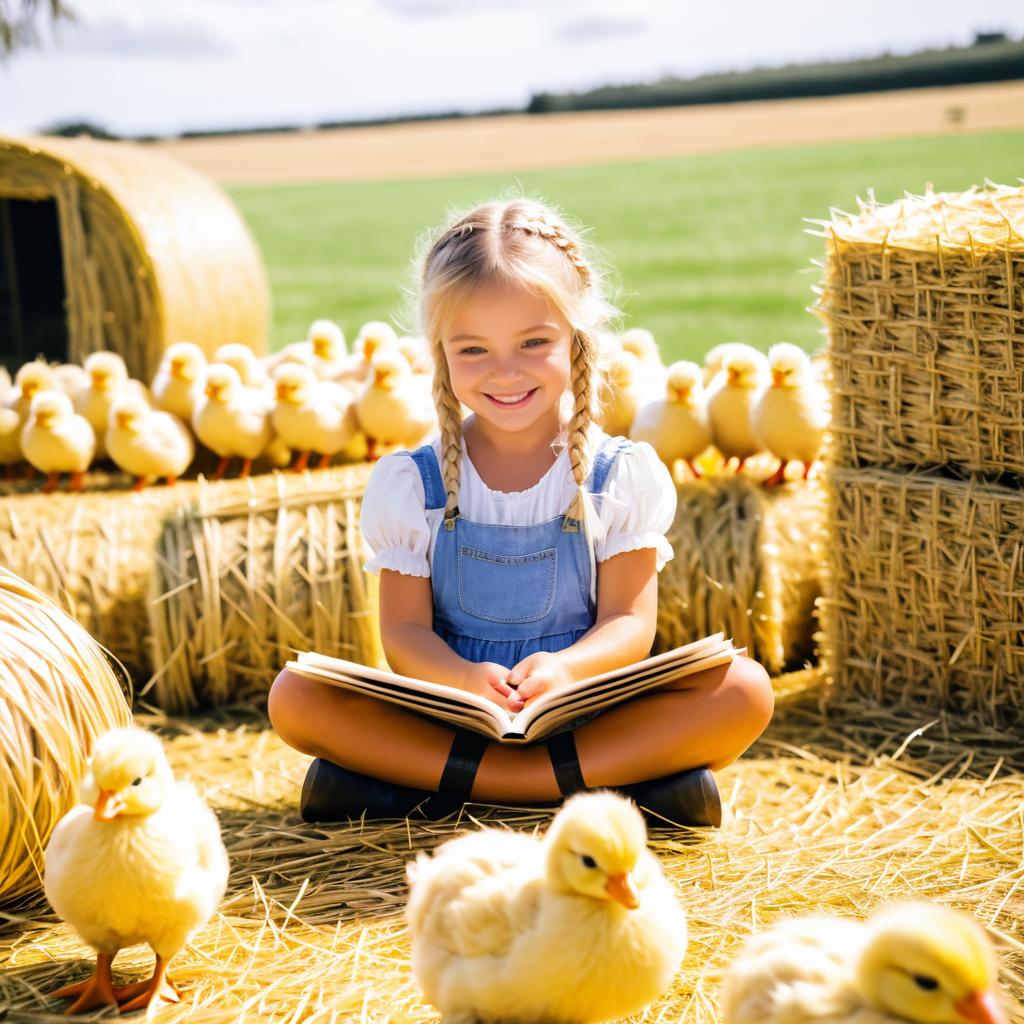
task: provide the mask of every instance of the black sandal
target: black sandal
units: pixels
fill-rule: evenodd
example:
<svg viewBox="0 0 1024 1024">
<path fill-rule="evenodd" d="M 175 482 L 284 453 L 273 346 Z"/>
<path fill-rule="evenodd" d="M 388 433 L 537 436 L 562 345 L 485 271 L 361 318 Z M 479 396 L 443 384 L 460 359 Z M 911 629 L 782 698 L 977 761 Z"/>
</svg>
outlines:
<svg viewBox="0 0 1024 1024">
<path fill-rule="evenodd" d="M 719 827 L 722 819 L 722 805 L 716 781 L 709 768 L 699 768 L 676 773 L 642 783 L 613 787 L 635 801 L 651 825 L 672 824 L 693 827 Z M 573 732 L 568 731 L 551 737 L 546 744 L 558 787 L 564 798 L 587 789 L 579 763 Z"/>
<path fill-rule="evenodd" d="M 490 741 L 486 737 L 460 728 L 455 734 L 437 792 L 401 786 L 349 770 L 322 758 L 314 759 L 307 772 L 301 792 L 299 807 L 301 817 L 308 822 L 335 822 L 361 818 L 404 818 L 417 809 L 427 818 L 437 820 L 459 809 L 468 800 L 480 761 Z"/>
</svg>

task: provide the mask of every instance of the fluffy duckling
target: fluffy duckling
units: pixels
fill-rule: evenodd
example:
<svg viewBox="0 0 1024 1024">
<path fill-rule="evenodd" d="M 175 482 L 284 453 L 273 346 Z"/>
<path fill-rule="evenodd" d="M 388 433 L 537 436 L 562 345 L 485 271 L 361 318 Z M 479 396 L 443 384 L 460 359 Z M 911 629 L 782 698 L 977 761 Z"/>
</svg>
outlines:
<svg viewBox="0 0 1024 1024">
<path fill-rule="evenodd" d="M 753 431 L 751 419 L 753 410 L 767 382 L 767 362 L 764 356 L 755 350 L 746 351 L 737 348 L 730 351 L 725 358 L 723 370 L 713 381 L 708 394 L 708 410 L 713 441 L 726 460 L 738 458 L 737 473 L 741 472 L 747 458 L 763 450 Z"/>
<path fill-rule="evenodd" d="M 346 360 L 339 374 L 335 379 L 351 388 L 357 393 L 372 376 L 372 364 L 375 357 L 379 352 L 390 351 L 400 351 L 397 334 L 389 324 L 379 321 L 371 321 L 363 324 L 354 341 L 351 354 Z"/>
<path fill-rule="evenodd" d="M 96 437 L 96 458 L 102 458 L 106 456 L 105 437 L 111 405 L 120 394 L 131 391 L 148 402 L 150 398 L 148 391 L 141 382 L 130 380 L 124 360 L 117 352 L 99 351 L 90 354 L 85 360 L 84 368 L 89 377 L 89 384 L 74 395 L 75 411 L 86 418 L 92 427 Z"/>
<path fill-rule="evenodd" d="M 185 423 L 190 423 L 195 404 L 202 392 L 203 380 L 207 364 L 206 356 L 200 346 L 188 341 L 181 341 L 170 345 L 165 351 L 151 385 L 151 391 L 156 408 L 172 414 Z"/>
<path fill-rule="evenodd" d="M 639 407 L 646 402 L 639 359 L 633 352 L 623 349 L 613 352 L 607 357 L 598 390 L 598 414 L 596 418 L 604 431 L 611 436 L 629 436 L 630 429 Z"/>
<path fill-rule="evenodd" d="M 81 490 L 83 475 L 92 462 L 96 446 L 96 439 L 92 426 L 84 416 L 75 413 L 70 399 L 60 390 L 44 390 L 36 393 L 32 400 L 28 419 L 21 431 L 20 442 L 25 459 L 36 469 L 49 475 L 41 491 L 48 494 L 56 488 L 62 473 L 71 473 L 69 489 L 76 492 Z"/>
<path fill-rule="evenodd" d="M 6 407 L 8 394 L 13 390 L 13 383 L 9 372 L 6 367 L 0 364 L 0 404 Z"/>
<path fill-rule="evenodd" d="M 668 368 L 665 397 L 645 405 L 639 409 L 630 432 L 631 439 L 650 443 L 664 463 L 672 470 L 677 459 L 683 459 L 696 479 L 702 475 L 693 461 L 711 445 L 711 433 L 701 367 L 690 361 L 677 361 Z"/>
<path fill-rule="evenodd" d="M 270 422 L 270 405 L 262 392 L 244 387 L 236 370 L 227 364 L 211 364 L 207 369 L 204 380 L 204 390 L 193 411 L 192 426 L 198 440 L 221 458 L 213 479 L 218 480 L 224 476 L 232 457 L 241 457 L 243 461 L 240 476 L 249 476 L 253 461 L 263 453 L 273 441 L 273 433 Z"/>
<path fill-rule="evenodd" d="M 373 376 L 364 387 L 356 402 L 355 411 L 359 427 L 366 435 L 369 449 L 368 458 L 371 462 L 376 458 L 382 445 L 397 444 L 413 449 L 438 428 L 435 409 L 428 388 L 423 382 L 424 378 L 414 375 L 405 358 L 394 348 L 377 349 L 372 361 Z"/>
<path fill-rule="evenodd" d="M 706 353 L 703 364 L 703 383 L 705 388 L 709 387 L 714 379 L 723 371 L 726 358 L 735 352 L 754 353 L 760 354 L 753 347 L 740 342 L 727 342 L 716 345 Z"/>
<path fill-rule="evenodd" d="M 312 451 L 320 455 L 318 468 L 326 468 L 333 456 L 342 451 L 351 440 L 357 428 L 353 396 L 348 389 L 339 384 L 318 380 L 312 371 L 298 364 L 281 364 L 275 373 L 276 405 L 272 413 L 272 424 L 277 434 L 288 447 L 300 453 L 294 467 L 297 471 L 305 469 Z"/>
<path fill-rule="evenodd" d="M 406 915 L 412 939 L 412 968 L 428 1000 L 451 1022 L 601 1021 L 633 1015 L 666 991 L 682 961 L 687 943 L 686 918 L 654 855 L 646 847 L 646 830 L 640 813 L 631 802 L 612 792 L 583 793 L 566 802 L 542 840 L 498 829 L 486 829 L 447 841 L 430 857 L 423 853 L 408 869 L 411 890 Z"/>
<path fill-rule="evenodd" d="M 114 464 L 137 479 L 132 490 L 141 490 L 150 477 L 165 477 L 167 485 L 172 485 L 191 463 L 194 456 L 194 441 L 190 430 L 174 414 L 152 409 L 136 395 L 123 394 L 112 405 L 105 440 L 107 450 Z"/>
<path fill-rule="evenodd" d="M 762 447 L 781 460 L 777 471 L 764 482 L 767 487 L 784 482 L 786 467 L 790 461 L 800 461 L 804 464 L 803 480 L 807 479 L 812 464 L 818 457 L 829 421 L 829 404 L 826 390 L 815 378 L 810 359 L 797 345 L 782 342 L 770 348 L 768 358 L 772 384 L 762 392 L 752 411 L 752 428 Z"/>
<path fill-rule="evenodd" d="M 225 891 L 229 866 L 216 818 L 189 783 L 176 782 L 158 738 L 137 728 L 120 728 L 104 734 L 96 742 L 89 769 L 81 784 L 81 802 L 57 824 L 45 851 L 45 893 L 56 913 L 97 951 L 96 971 L 90 979 L 50 993 L 52 998 L 76 998 L 68 1013 L 78 1013 L 103 1005 L 118 1005 L 126 1012 L 179 998 L 167 973 L 168 962 L 213 915 Z M 119 950 L 145 941 L 156 953 L 154 972 L 148 980 L 116 990 L 112 985 L 111 963 Z"/>
<path fill-rule="evenodd" d="M 996 996 L 997 963 L 990 942 L 981 927 L 970 917 L 936 904 L 917 902 L 889 906 L 865 923 L 836 918 L 812 917 L 786 920 L 750 940 L 725 974 L 721 996 L 724 1024 L 900 1024 L 1006 1024 Z"/>
<path fill-rule="evenodd" d="M 318 378 L 327 381 L 334 381 L 343 370 L 346 364 L 347 351 L 344 333 L 340 325 L 328 319 L 318 319 L 311 324 L 308 333 L 308 339 L 311 355 L 311 367 Z"/>
<path fill-rule="evenodd" d="M 215 351 L 211 363 L 229 365 L 235 369 L 243 386 L 250 388 L 272 390 L 271 379 L 264 365 L 249 347 L 240 343 L 230 343 L 219 346 Z"/>
<path fill-rule="evenodd" d="M 28 419 L 32 400 L 39 391 L 59 389 L 59 385 L 53 370 L 46 362 L 40 359 L 22 365 L 16 373 L 12 389 L 9 390 L 6 405 L 17 412 L 23 426 Z"/>
<path fill-rule="evenodd" d="M 620 345 L 623 351 L 631 352 L 638 360 L 638 372 L 637 377 L 640 385 L 650 393 L 662 394 L 665 386 L 666 369 L 662 362 L 657 343 L 652 332 L 645 328 L 636 327 L 626 331 L 619 337 Z"/>
</svg>

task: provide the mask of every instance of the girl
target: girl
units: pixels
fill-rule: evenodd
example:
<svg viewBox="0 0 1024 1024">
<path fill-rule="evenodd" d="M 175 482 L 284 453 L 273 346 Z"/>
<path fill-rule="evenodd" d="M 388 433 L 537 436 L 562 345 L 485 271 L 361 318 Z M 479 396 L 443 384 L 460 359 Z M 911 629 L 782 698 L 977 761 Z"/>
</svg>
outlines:
<svg viewBox="0 0 1024 1024">
<path fill-rule="evenodd" d="M 670 476 L 649 445 L 605 436 L 593 422 L 598 334 L 615 311 L 602 296 L 601 282 L 578 237 L 552 210 L 531 200 L 487 203 L 452 221 L 434 240 L 422 262 L 420 316 L 435 357 L 434 396 L 441 437 L 416 451 L 385 456 L 375 467 L 362 503 L 362 530 L 373 555 L 366 568 L 380 575 L 380 628 L 386 658 L 394 672 L 471 689 L 517 712 L 539 693 L 647 657 L 655 635 L 658 572 L 673 553 L 663 534 L 674 517 L 676 494 Z M 468 799 L 502 803 L 543 803 L 586 787 L 617 787 L 655 814 L 681 824 L 718 825 L 721 807 L 711 770 L 730 764 L 765 730 L 774 706 L 769 676 L 757 662 L 739 656 L 728 665 L 684 678 L 605 711 L 540 744 L 503 745 L 380 701 L 283 671 L 268 696 L 271 722 L 287 744 L 314 756 L 299 804 L 306 820 L 404 815 L 419 804 L 439 816 Z"/>
</svg>

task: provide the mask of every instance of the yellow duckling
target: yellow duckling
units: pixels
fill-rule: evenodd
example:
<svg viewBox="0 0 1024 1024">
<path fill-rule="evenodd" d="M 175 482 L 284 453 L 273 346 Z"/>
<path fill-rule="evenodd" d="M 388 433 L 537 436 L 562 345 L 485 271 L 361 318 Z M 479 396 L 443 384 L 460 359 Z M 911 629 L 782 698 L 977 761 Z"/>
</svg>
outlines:
<svg viewBox="0 0 1024 1024">
<path fill-rule="evenodd" d="M 74 395 L 75 411 L 88 420 L 96 436 L 96 458 L 102 458 L 106 456 L 105 435 L 111 406 L 116 398 L 126 392 L 138 394 L 143 400 L 149 402 L 150 396 L 147 389 L 139 382 L 130 379 L 123 358 L 115 352 L 99 351 L 90 354 L 85 360 L 84 368 L 89 377 L 89 383 Z"/>
<path fill-rule="evenodd" d="M 713 441 L 726 460 L 738 458 L 737 473 L 741 471 L 747 459 L 763 450 L 753 431 L 751 419 L 753 410 L 767 382 L 767 362 L 762 354 L 751 349 L 747 351 L 738 348 L 731 350 L 725 359 L 723 372 L 714 379 L 709 389 L 708 410 Z"/>
<path fill-rule="evenodd" d="M 836 918 L 812 917 L 786 920 L 750 939 L 724 976 L 721 997 L 723 1024 L 1006 1024 L 996 996 L 997 963 L 990 943 L 983 929 L 968 916 L 936 904 L 917 902 L 889 906 L 865 923 Z"/>
<path fill-rule="evenodd" d="M 92 462 L 96 445 L 96 437 L 90 423 L 85 417 L 75 413 L 70 399 L 60 390 L 44 390 L 36 393 L 32 400 L 28 419 L 21 431 L 20 442 L 25 459 L 36 469 L 49 475 L 42 489 L 42 493 L 50 493 L 56 488 L 62 473 L 71 474 L 69 489 L 76 492 L 81 490 L 83 475 Z"/>
<path fill-rule="evenodd" d="M 619 341 L 622 350 L 632 353 L 638 360 L 637 382 L 649 394 L 659 395 L 663 393 L 665 385 L 666 369 L 662 361 L 656 340 L 652 332 L 645 328 L 636 327 L 625 331 L 620 337 Z"/>
<path fill-rule="evenodd" d="M 782 342 L 770 348 L 768 358 L 772 384 L 762 392 L 752 411 L 752 430 L 762 446 L 781 460 L 777 471 L 764 482 L 767 487 L 784 482 L 786 466 L 791 461 L 800 461 L 804 464 L 803 480 L 807 479 L 812 464 L 818 458 L 829 421 L 829 405 L 827 391 L 815 378 L 810 359 L 797 345 Z"/>
<path fill-rule="evenodd" d="M 136 395 L 124 394 L 117 398 L 112 406 L 105 441 L 108 454 L 118 467 L 137 478 L 132 490 L 141 490 L 150 477 L 165 477 L 167 485 L 173 485 L 191 463 L 195 453 L 194 442 L 191 432 L 180 419 L 170 413 L 152 409 Z"/>
<path fill-rule="evenodd" d="M 344 369 L 347 353 L 344 333 L 340 325 L 328 319 L 318 319 L 311 324 L 308 334 L 308 341 L 311 353 L 311 369 L 320 380 L 334 381 Z"/>
<path fill-rule="evenodd" d="M 8 395 L 13 389 L 13 383 L 9 372 L 6 367 L 0 364 L 0 406 L 6 407 Z"/>
<path fill-rule="evenodd" d="M 28 419 L 32 400 L 39 391 L 59 389 L 59 385 L 52 368 L 44 361 L 40 359 L 22 365 L 16 373 L 12 388 L 8 391 L 6 405 L 17 412 L 22 426 Z"/>
<path fill-rule="evenodd" d="M 195 404 L 202 392 L 203 380 L 207 364 L 206 356 L 199 346 L 189 341 L 180 341 L 169 346 L 165 351 L 151 385 L 151 391 L 156 408 L 172 414 L 185 423 L 190 423 Z"/>
<path fill-rule="evenodd" d="M 83 367 L 73 363 L 63 363 L 52 367 L 53 372 L 57 387 L 74 400 L 75 396 L 84 388 L 88 387 L 90 383 L 90 376 Z"/>
<path fill-rule="evenodd" d="M 607 357 L 598 388 L 598 411 L 596 419 L 606 433 L 611 436 L 629 436 L 630 429 L 638 409 L 646 400 L 639 360 L 633 352 L 622 349 L 613 352 Z"/>
<path fill-rule="evenodd" d="M 672 472 L 677 459 L 683 459 L 696 479 L 702 475 L 693 461 L 711 445 L 711 433 L 701 367 L 690 361 L 677 361 L 668 368 L 665 397 L 642 406 L 638 411 L 629 435 L 632 440 L 649 442 Z"/>
<path fill-rule="evenodd" d="M 356 402 L 355 411 L 359 427 L 366 435 L 370 462 L 378 456 L 380 446 L 397 445 L 413 448 L 438 429 L 436 414 L 429 390 L 422 377 L 414 375 L 408 363 L 396 348 L 378 348 L 372 362 L 373 375 L 363 388 Z"/>
<path fill-rule="evenodd" d="M 272 391 L 271 379 L 264 365 L 249 347 L 240 343 L 230 343 L 219 346 L 215 351 L 210 364 L 223 364 L 231 366 L 235 369 L 244 387 Z"/>
<path fill-rule="evenodd" d="M 346 359 L 340 373 L 335 379 L 359 393 L 372 374 L 372 363 L 378 352 L 391 351 L 400 351 L 397 335 L 393 328 L 385 322 L 371 321 L 363 325 L 355 338 L 351 355 Z"/>
<path fill-rule="evenodd" d="M 413 971 L 428 1000 L 441 1011 L 445 1021 L 516 1022 L 541 1021 L 592 1022 L 615 1019 L 636 1013 L 667 990 L 682 961 L 687 945 L 686 918 L 654 855 L 646 848 L 646 828 L 637 807 L 615 793 L 582 793 L 566 802 L 542 840 L 498 829 L 487 829 L 447 841 L 430 857 L 423 853 L 408 869 L 411 890 L 406 915 L 411 936 Z"/>
<path fill-rule="evenodd" d="M 204 389 L 194 408 L 191 424 L 198 440 L 221 458 L 213 479 L 218 480 L 225 476 L 231 457 L 241 457 L 243 461 L 240 475 L 245 478 L 251 471 L 252 464 L 273 442 L 273 433 L 270 422 L 270 404 L 263 392 L 243 387 L 236 369 L 226 364 L 211 364 L 205 372 Z"/>
<path fill-rule="evenodd" d="M 288 447 L 300 453 L 294 467 L 298 471 L 306 468 L 311 452 L 320 455 L 318 468 L 326 468 L 332 458 L 348 445 L 357 429 L 353 396 L 348 389 L 337 383 L 318 380 L 312 371 L 300 365 L 285 363 L 275 371 L 276 405 L 272 413 L 272 424 L 277 434 Z"/>
<path fill-rule="evenodd" d="M 189 783 L 176 782 L 158 738 L 139 729 L 127 728 L 107 732 L 97 740 L 88 772 L 81 785 L 81 802 L 57 824 L 45 851 L 45 893 L 56 913 L 97 951 L 96 971 L 90 979 L 50 993 L 52 998 L 77 998 L 67 1013 L 78 1013 L 103 1005 L 120 1005 L 122 1012 L 143 1008 L 153 1002 L 177 1002 L 179 997 L 166 973 L 168 962 L 213 915 L 227 887 L 228 862 L 216 818 Z M 112 987 L 111 963 L 119 950 L 145 941 L 157 954 L 153 975 L 146 981 L 119 989 Z"/>
<path fill-rule="evenodd" d="M 747 354 L 754 353 L 760 354 L 753 347 L 740 342 L 726 342 L 716 345 L 706 353 L 703 365 L 703 384 L 707 389 L 718 375 L 723 371 L 726 358 L 735 352 L 742 352 Z"/>
</svg>

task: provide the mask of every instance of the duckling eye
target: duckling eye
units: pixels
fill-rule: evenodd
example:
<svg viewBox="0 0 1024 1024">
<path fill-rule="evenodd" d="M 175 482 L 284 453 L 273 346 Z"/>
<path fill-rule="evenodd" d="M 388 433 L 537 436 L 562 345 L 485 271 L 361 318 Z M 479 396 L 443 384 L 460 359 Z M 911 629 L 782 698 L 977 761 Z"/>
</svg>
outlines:
<svg viewBox="0 0 1024 1024">
<path fill-rule="evenodd" d="M 913 980 L 918 987 L 925 991 L 935 991 L 939 986 L 938 980 L 930 976 L 922 975 L 913 975 Z"/>
<path fill-rule="evenodd" d="M 141 776 L 137 778 L 132 781 L 131 785 L 134 786 L 140 786 L 143 780 Z"/>
<path fill-rule="evenodd" d="M 580 856 L 584 866 L 589 869 L 597 868 L 597 862 L 592 856 L 585 854 Z"/>
</svg>

